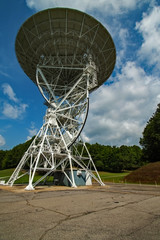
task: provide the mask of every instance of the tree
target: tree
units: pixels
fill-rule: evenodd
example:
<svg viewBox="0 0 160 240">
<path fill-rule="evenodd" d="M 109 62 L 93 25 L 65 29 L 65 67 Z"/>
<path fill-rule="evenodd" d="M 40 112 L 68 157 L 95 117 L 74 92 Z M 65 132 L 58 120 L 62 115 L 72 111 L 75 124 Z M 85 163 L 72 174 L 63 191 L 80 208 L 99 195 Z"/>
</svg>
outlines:
<svg viewBox="0 0 160 240">
<path fill-rule="evenodd" d="M 144 161 L 149 162 L 154 162 L 159 161 L 160 157 L 160 105 L 159 103 L 156 111 L 150 119 L 147 124 L 143 132 L 143 136 L 140 140 L 140 143 L 143 149 L 142 148 L 143 155 L 142 157 Z"/>
<path fill-rule="evenodd" d="M 21 159 L 23 155 L 28 148 L 32 141 L 33 141 L 34 137 L 33 138 L 22 144 L 20 144 L 14 147 L 13 149 L 5 151 L 5 152 L 2 150 L 0 150 L 0 169 L 3 169 L 12 168 L 16 167 L 18 163 Z"/>
<path fill-rule="evenodd" d="M 5 157 L 7 153 L 7 150 L 3 151 L 5 150 L 0 150 L 0 169 L 2 169 L 3 161 L 3 160 Z"/>
<path fill-rule="evenodd" d="M 121 147 L 111 146 L 107 146 L 96 143 L 94 144 L 85 143 L 93 160 L 97 168 L 97 170 L 102 171 L 120 172 L 126 170 L 131 170 L 136 169 L 142 166 L 144 164 L 141 160 L 142 151 L 140 147 L 136 146 L 126 146 L 122 145 Z M 28 148 L 30 144 L 33 140 L 33 137 L 32 139 L 22 144 L 17 145 L 13 149 L 4 151 L 0 149 L 0 169 L 13 168 L 17 166 L 17 165 L 24 153 Z M 84 150 L 83 154 L 84 158 L 88 156 L 87 152 Z M 82 148 L 82 144 L 78 146 L 78 151 L 81 152 Z"/>
</svg>

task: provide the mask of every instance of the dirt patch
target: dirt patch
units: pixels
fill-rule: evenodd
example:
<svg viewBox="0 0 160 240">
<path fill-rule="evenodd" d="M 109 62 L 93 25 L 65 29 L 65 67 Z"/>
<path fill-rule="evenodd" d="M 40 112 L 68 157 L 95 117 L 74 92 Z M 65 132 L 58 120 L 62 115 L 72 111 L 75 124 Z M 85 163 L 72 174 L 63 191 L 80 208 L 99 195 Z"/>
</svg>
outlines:
<svg viewBox="0 0 160 240">
<path fill-rule="evenodd" d="M 138 169 L 134 171 L 130 174 L 125 177 L 124 179 L 126 182 L 135 183 L 155 184 L 160 184 L 160 162 L 154 162 L 156 163 L 151 163 Z"/>
<path fill-rule="evenodd" d="M 25 190 L 26 185 L 22 185 L 18 184 L 20 185 L 15 185 L 11 187 L 11 186 L 0 185 L 0 191 L 3 190 L 17 193 L 28 192 L 36 192 L 53 191 L 58 191 L 75 190 L 87 190 L 91 189 L 92 190 L 100 188 L 108 188 L 110 187 L 106 185 L 102 187 L 102 186 L 97 185 L 85 186 L 80 186 L 76 188 L 69 187 L 65 186 L 36 186 L 35 190 Z"/>
</svg>

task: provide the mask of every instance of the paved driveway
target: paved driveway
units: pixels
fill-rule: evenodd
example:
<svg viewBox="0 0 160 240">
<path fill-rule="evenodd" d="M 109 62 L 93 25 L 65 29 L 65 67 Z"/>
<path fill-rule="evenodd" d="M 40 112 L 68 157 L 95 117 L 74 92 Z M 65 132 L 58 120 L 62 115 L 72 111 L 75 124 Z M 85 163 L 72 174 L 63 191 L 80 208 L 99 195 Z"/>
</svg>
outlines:
<svg viewBox="0 0 160 240">
<path fill-rule="evenodd" d="M 95 186 L 89 187 L 82 187 L 75 189 L 64 187 L 54 187 L 44 188 L 40 187 L 33 191 L 29 192 L 25 191 L 20 187 L 14 187 L 8 190 L 7 187 L 0 187 L 0 240 L 61 240 L 71 239 L 78 240 L 128 240 L 132 239 L 137 240 L 160 240 L 160 187 L 152 186 L 135 185 L 111 184 L 104 187 Z"/>
</svg>

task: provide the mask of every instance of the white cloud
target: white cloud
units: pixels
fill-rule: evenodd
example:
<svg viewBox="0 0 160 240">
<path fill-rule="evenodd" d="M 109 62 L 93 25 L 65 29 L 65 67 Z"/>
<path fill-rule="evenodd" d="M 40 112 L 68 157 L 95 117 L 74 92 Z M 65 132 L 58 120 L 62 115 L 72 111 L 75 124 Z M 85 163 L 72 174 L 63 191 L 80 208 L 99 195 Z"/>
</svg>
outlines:
<svg viewBox="0 0 160 240">
<path fill-rule="evenodd" d="M 2 112 L 4 116 L 8 118 L 15 119 L 22 118 L 24 113 L 25 113 L 26 109 L 29 106 L 26 104 L 12 105 L 6 102 L 4 102 L 3 108 Z"/>
<path fill-rule="evenodd" d="M 119 50 L 116 61 L 116 67 L 119 67 L 117 68 L 121 67 L 121 66 L 126 55 L 126 51 L 128 46 L 128 42 L 130 42 L 128 40 L 129 36 L 128 29 L 124 28 L 120 28 L 119 26 L 119 31 L 118 31 L 115 33 L 119 35 L 117 36 L 119 41 Z"/>
<path fill-rule="evenodd" d="M 139 51 L 139 56 L 142 60 L 146 59 L 149 64 L 153 66 L 153 65 L 157 65 L 158 68 L 160 64 L 160 19 L 160 6 L 154 6 L 150 12 L 148 13 L 144 13 L 143 15 L 143 19 L 139 22 L 136 23 L 136 30 L 137 30 L 141 33 L 144 40 L 142 45 Z"/>
<path fill-rule="evenodd" d="M 14 102 L 18 102 L 18 100 L 15 93 L 14 92 L 12 88 L 9 84 L 5 83 L 2 85 L 3 91 L 3 93 L 8 96 L 10 100 L 13 100 Z"/>
<path fill-rule="evenodd" d="M 151 116 L 155 110 L 159 101 L 160 83 L 159 79 L 151 75 L 147 75 L 142 68 L 137 66 L 134 62 L 127 62 L 125 66 L 123 66 L 121 74 L 117 76 L 118 79 L 119 80 L 110 85 L 104 85 L 91 95 L 90 110 L 89 115 L 84 131 L 84 135 L 88 137 L 91 142 L 98 142 L 102 144 L 115 145 L 129 145 L 138 144 L 142 133 L 145 126 L 148 120 Z"/>
<path fill-rule="evenodd" d="M 29 106 L 26 104 L 21 102 L 21 100 L 17 98 L 15 93 L 11 86 L 7 83 L 5 83 L 2 85 L 3 93 L 4 95 L 8 97 L 8 99 L 2 100 L 1 98 L 1 111 L 3 116 L 1 116 L 1 118 L 6 117 L 4 118 L 19 119 L 23 118 L 23 114 L 25 113 L 26 109 Z"/>
<path fill-rule="evenodd" d="M 3 136 L 1 134 L 0 136 L 0 146 L 4 146 L 6 142 Z"/>
<path fill-rule="evenodd" d="M 30 8 L 38 10 L 36 11 L 42 10 L 48 8 L 61 7 L 65 7 L 78 9 L 84 11 L 88 11 L 86 12 L 97 10 L 101 12 L 104 12 L 110 15 L 114 14 L 121 14 L 125 12 L 125 11 L 132 10 L 136 8 L 141 4 L 141 0 L 129 0 L 131 1 L 125 0 L 99 0 L 100 1 L 94 0 L 68 0 L 38 0 L 40 1 L 34 0 L 26 0 L 27 6 Z M 146 2 L 146 0 L 142 2 Z"/>
<path fill-rule="evenodd" d="M 0 74 L 6 77 L 10 78 L 10 75 L 7 73 L 1 70 L 0 69 Z"/>
<path fill-rule="evenodd" d="M 31 126 L 29 130 L 28 128 L 29 136 L 27 136 L 27 140 L 29 140 L 34 136 L 36 135 L 38 131 L 36 127 L 35 128 L 35 123 L 33 122 L 31 122 Z"/>
</svg>

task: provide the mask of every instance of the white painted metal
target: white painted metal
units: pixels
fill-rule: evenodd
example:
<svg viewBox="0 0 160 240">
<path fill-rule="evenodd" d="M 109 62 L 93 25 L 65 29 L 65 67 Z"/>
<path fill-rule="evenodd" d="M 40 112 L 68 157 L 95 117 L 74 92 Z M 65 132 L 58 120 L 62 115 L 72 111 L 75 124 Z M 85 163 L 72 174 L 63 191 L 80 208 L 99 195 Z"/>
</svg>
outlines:
<svg viewBox="0 0 160 240">
<path fill-rule="evenodd" d="M 85 55 L 92 54 L 92 57 L 97 67 L 97 77 L 98 87 L 104 83 L 110 76 L 114 68 L 116 57 L 116 52 L 113 40 L 105 27 L 98 21 L 89 15 L 74 9 L 60 8 L 52 8 L 54 9 L 49 9 L 36 13 L 24 22 L 17 35 L 15 47 L 18 60 L 24 71 L 35 84 L 36 82 L 36 78 L 35 73 L 37 68 L 37 64 L 45 66 L 48 68 L 52 67 L 50 74 L 51 78 L 47 78 L 48 84 L 55 82 L 58 70 L 65 70 L 63 75 L 61 75 L 61 84 L 63 85 L 67 80 L 68 84 L 73 83 L 73 74 L 77 75 L 81 68 L 85 67 L 86 63 Z M 57 67 L 56 71 L 53 71 L 53 67 Z M 92 92 L 95 88 L 90 89 Z M 74 66 L 74 72 L 72 71 Z"/>
<path fill-rule="evenodd" d="M 36 76 L 37 80 L 37 84 L 49 107 L 44 118 L 44 123 L 42 127 L 18 165 L 8 182 L 9 185 L 13 185 L 16 180 L 20 177 L 20 172 L 25 165 L 28 164 L 29 170 L 28 172 L 29 176 L 29 181 L 28 186 L 24 189 L 29 190 L 34 190 L 34 188 L 39 182 L 43 180 L 49 175 L 58 169 L 60 169 L 66 176 L 71 183 L 72 187 L 76 187 L 73 171 L 73 165 L 78 169 L 82 169 L 86 171 L 87 177 L 90 176 L 103 185 L 103 184 L 85 144 L 81 141 L 83 145 L 81 154 L 79 154 L 76 141 L 80 135 L 87 117 L 89 105 L 89 90 L 93 85 L 96 86 L 96 67 L 91 58 L 91 56 L 88 56 L 88 62 L 85 68 L 81 69 L 81 73 L 75 82 L 73 86 L 67 86 L 64 92 L 64 86 L 59 85 L 59 79 L 61 75 L 58 71 L 57 82 L 56 80 L 57 85 L 48 83 L 46 75 L 48 76 L 47 70 L 51 68 L 45 68 L 47 66 L 37 66 L 37 71 Z M 36 171 L 42 171 L 47 172 L 38 181 L 34 182 L 34 179 Z M 71 172 L 71 178 L 66 174 L 65 169 L 69 168 Z M 97 177 L 91 172 L 91 165 L 97 175 Z M 87 158 L 83 156 L 84 148 L 87 154 Z M 59 71 L 63 74 L 63 68 Z M 44 67 L 45 69 L 45 73 L 43 73 Z M 58 91 L 61 95 L 57 95 Z"/>
</svg>

